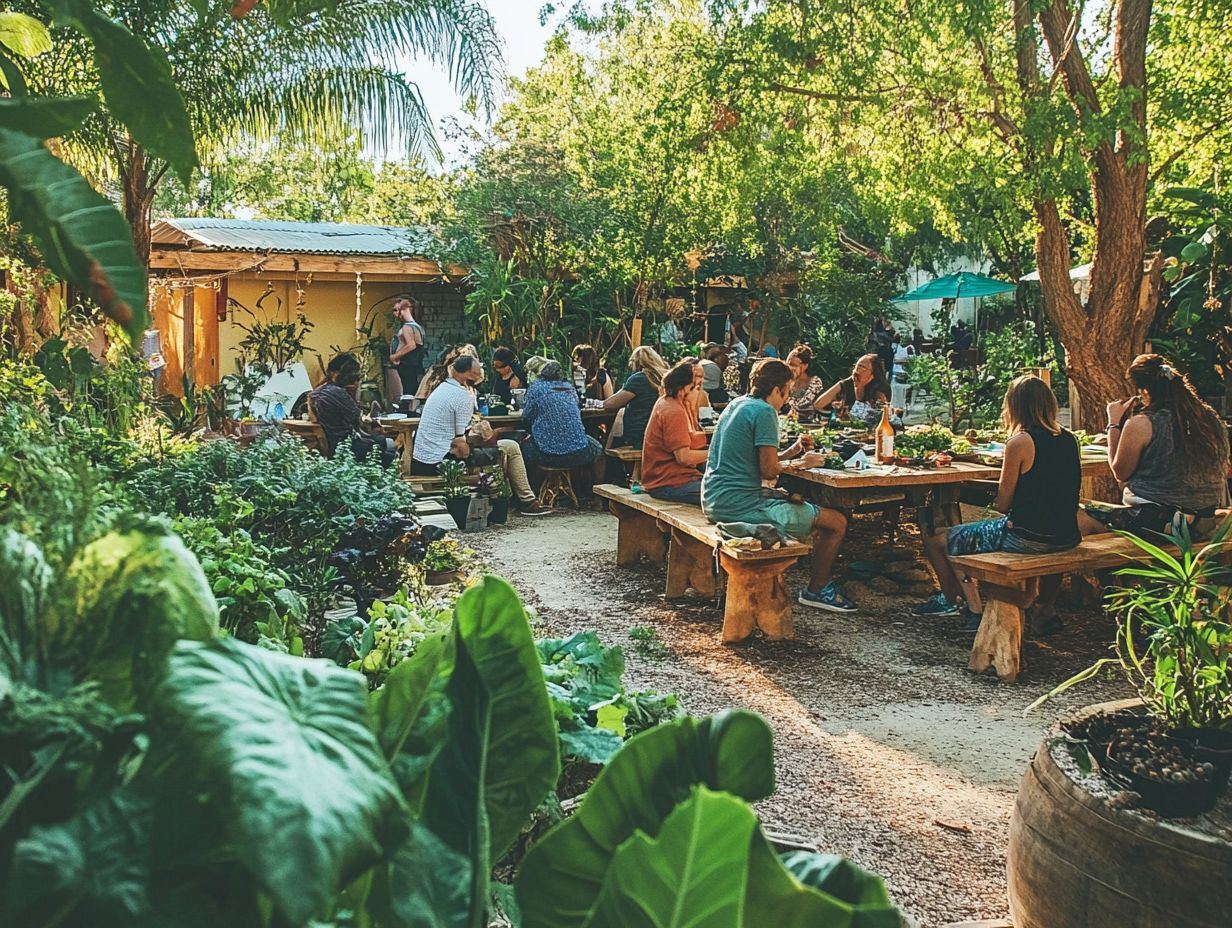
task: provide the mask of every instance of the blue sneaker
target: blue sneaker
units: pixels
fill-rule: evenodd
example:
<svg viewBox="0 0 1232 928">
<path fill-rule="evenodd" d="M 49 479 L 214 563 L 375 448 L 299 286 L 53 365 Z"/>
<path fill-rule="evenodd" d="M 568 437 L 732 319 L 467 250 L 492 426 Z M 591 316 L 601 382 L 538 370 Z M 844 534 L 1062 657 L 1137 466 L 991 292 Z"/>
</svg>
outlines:
<svg viewBox="0 0 1232 928">
<path fill-rule="evenodd" d="M 927 601 L 910 609 L 911 615 L 919 617 L 952 617 L 959 616 L 963 610 L 962 604 L 949 601 L 943 591 L 938 591 Z"/>
<path fill-rule="evenodd" d="M 857 611 L 857 605 L 843 594 L 836 582 L 831 581 L 819 592 L 815 593 L 807 588 L 802 589 L 798 597 L 799 603 L 813 608 L 843 613 L 849 613 Z"/>
</svg>

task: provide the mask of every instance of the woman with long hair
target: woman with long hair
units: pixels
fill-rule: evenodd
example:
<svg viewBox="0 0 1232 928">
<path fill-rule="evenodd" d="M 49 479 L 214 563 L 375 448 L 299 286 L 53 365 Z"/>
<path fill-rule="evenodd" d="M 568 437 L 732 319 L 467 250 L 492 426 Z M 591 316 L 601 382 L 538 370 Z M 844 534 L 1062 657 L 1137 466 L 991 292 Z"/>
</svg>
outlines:
<svg viewBox="0 0 1232 928">
<path fill-rule="evenodd" d="M 1184 523 L 1193 536 L 1203 536 L 1214 527 L 1215 511 L 1228 503 L 1227 476 L 1229 457 L 1228 430 L 1215 410 L 1201 399 L 1185 374 L 1166 358 L 1157 354 L 1138 355 L 1126 373 L 1135 392 L 1131 397 L 1107 404 L 1108 460 L 1116 479 L 1123 485 L 1123 506 L 1088 504 L 1079 518 L 1084 535 L 1120 529 L 1138 534 L 1144 532 L 1179 534 Z"/>
<path fill-rule="evenodd" d="M 789 384 L 790 398 L 787 406 L 799 413 L 812 413 L 820 397 L 825 391 L 824 384 L 820 378 L 812 374 L 810 369 L 813 359 L 812 348 L 806 344 L 797 344 L 787 355 L 786 361 L 794 377 Z"/>
<path fill-rule="evenodd" d="M 604 401 L 604 408 L 611 410 L 624 409 L 623 443 L 638 448 L 642 446 L 645 430 L 654 406 L 661 393 L 664 376 L 667 372 L 667 365 L 654 349 L 648 346 L 641 346 L 634 349 L 629 358 L 629 367 L 632 372 L 621 389 Z"/>
<path fill-rule="evenodd" d="M 891 392 L 885 366 L 877 354 L 869 353 L 860 357 L 853 366 L 851 376 L 837 382 L 822 393 L 815 403 L 815 408 L 819 410 L 826 409 L 836 402 L 842 406 L 845 412 L 853 418 L 858 418 L 870 424 L 875 423 L 880 414 L 880 407 L 889 401 Z"/>
<path fill-rule="evenodd" d="M 961 581 L 949 558 L 953 556 L 999 552 L 1030 554 L 1065 550 L 1076 546 L 1081 539 L 1077 520 L 1081 479 L 1080 451 L 1073 434 L 1059 426 L 1056 400 L 1048 385 L 1031 374 L 1014 379 L 1006 390 L 1002 420 L 1010 436 L 1006 443 L 997 496 L 992 506 L 1002 516 L 939 530 L 924 539 L 925 552 L 942 588 L 927 602 L 911 610 L 916 616 L 955 616 L 963 614 L 963 599 L 967 603 L 963 629 L 971 634 L 978 630 L 982 606 L 975 581 Z"/>
<path fill-rule="evenodd" d="M 426 400 L 433 390 L 448 378 L 448 370 L 453 361 L 461 355 L 467 355 L 478 358 L 477 348 L 473 344 L 461 343 L 443 349 L 420 383 L 415 396 L 421 400 Z"/>
<path fill-rule="evenodd" d="M 494 375 L 491 379 L 491 392 L 500 397 L 504 403 L 509 404 L 512 399 L 512 390 L 528 388 L 527 374 L 512 348 L 502 346 L 494 349 L 492 364 Z"/>
<path fill-rule="evenodd" d="M 614 389 L 612 378 L 608 371 L 600 365 L 598 353 L 591 344 L 580 344 L 573 349 L 572 360 L 575 370 L 584 370 L 586 396 L 592 399 L 605 400 L 612 396 Z"/>
</svg>

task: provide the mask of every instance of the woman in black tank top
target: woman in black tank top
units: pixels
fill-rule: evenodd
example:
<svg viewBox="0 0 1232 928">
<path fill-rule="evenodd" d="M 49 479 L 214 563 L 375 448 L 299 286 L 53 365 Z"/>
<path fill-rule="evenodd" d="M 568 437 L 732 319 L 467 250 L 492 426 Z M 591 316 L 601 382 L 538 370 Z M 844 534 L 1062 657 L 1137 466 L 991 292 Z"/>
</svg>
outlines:
<svg viewBox="0 0 1232 928">
<path fill-rule="evenodd" d="M 1006 446 L 997 498 L 992 507 L 1006 515 L 943 529 L 925 538 L 925 551 L 943 589 L 927 603 L 912 610 L 915 615 L 958 615 L 962 610 L 960 602 L 964 597 L 968 606 L 968 630 L 975 631 L 982 606 L 974 581 L 961 581 L 948 557 L 997 552 L 1042 553 L 1075 547 L 1081 540 L 1077 518 L 1081 478 L 1080 450 L 1075 437 L 1057 423 L 1057 403 L 1048 385 L 1035 376 L 1022 376 L 1012 382 L 1006 392 L 1003 416 L 1010 437 Z"/>
</svg>

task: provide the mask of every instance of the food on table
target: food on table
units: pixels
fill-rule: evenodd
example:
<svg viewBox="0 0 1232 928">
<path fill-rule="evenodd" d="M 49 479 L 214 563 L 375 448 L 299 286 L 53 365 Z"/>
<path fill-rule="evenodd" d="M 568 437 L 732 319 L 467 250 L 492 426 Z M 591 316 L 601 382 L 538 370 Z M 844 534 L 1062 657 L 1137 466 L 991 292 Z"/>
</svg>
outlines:
<svg viewBox="0 0 1232 928">
<path fill-rule="evenodd" d="M 928 453 L 949 450 L 954 440 L 954 434 L 950 429 L 937 425 L 916 426 L 906 430 L 897 437 L 895 444 L 901 456 L 912 458 L 922 457 Z"/>
</svg>

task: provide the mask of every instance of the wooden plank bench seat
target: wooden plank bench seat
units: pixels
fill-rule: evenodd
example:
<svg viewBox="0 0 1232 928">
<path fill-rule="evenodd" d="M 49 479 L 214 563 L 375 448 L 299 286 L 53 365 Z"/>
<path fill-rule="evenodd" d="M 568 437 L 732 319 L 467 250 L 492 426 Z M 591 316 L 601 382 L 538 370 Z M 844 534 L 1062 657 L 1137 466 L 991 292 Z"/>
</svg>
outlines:
<svg viewBox="0 0 1232 928">
<path fill-rule="evenodd" d="M 708 521 L 697 506 L 660 500 L 613 485 L 597 485 L 594 494 L 608 500 L 610 510 L 619 520 L 616 560 L 619 566 L 631 566 L 644 557 L 656 563 L 667 562 L 666 597 L 681 598 L 690 587 L 702 596 L 713 596 L 717 588 L 713 567 L 717 549 L 719 566 L 727 578 L 722 638 L 726 642 L 742 641 L 758 626 L 768 638 L 781 639 L 794 637 L 793 604 L 782 575 L 812 548 L 809 544 L 793 543 L 769 550 L 741 548 L 725 544 L 716 525 Z"/>
<path fill-rule="evenodd" d="M 980 582 L 980 591 L 985 603 L 981 624 L 974 642 L 968 667 L 977 673 L 993 668 L 1002 682 L 1014 682 L 1025 667 L 1022 651 L 1024 632 L 1024 611 L 1034 603 L 1039 593 L 1039 579 L 1046 577 L 1086 573 L 1101 569 L 1125 567 L 1148 558 L 1130 538 L 1114 534 L 1087 536 L 1077 548 L 1054 553 L 1027 555 L 1002 552 L 957 556 L 951 559 L 957 572 Z"/>
<path fill-rule="evenodd" d="M 623 464 L 631 480 L 635 482 L 640 480 L 642 453 L 641 448 L 621 447 L 615 447 L 606 450 L 605 454 Z"/>
</svg>

